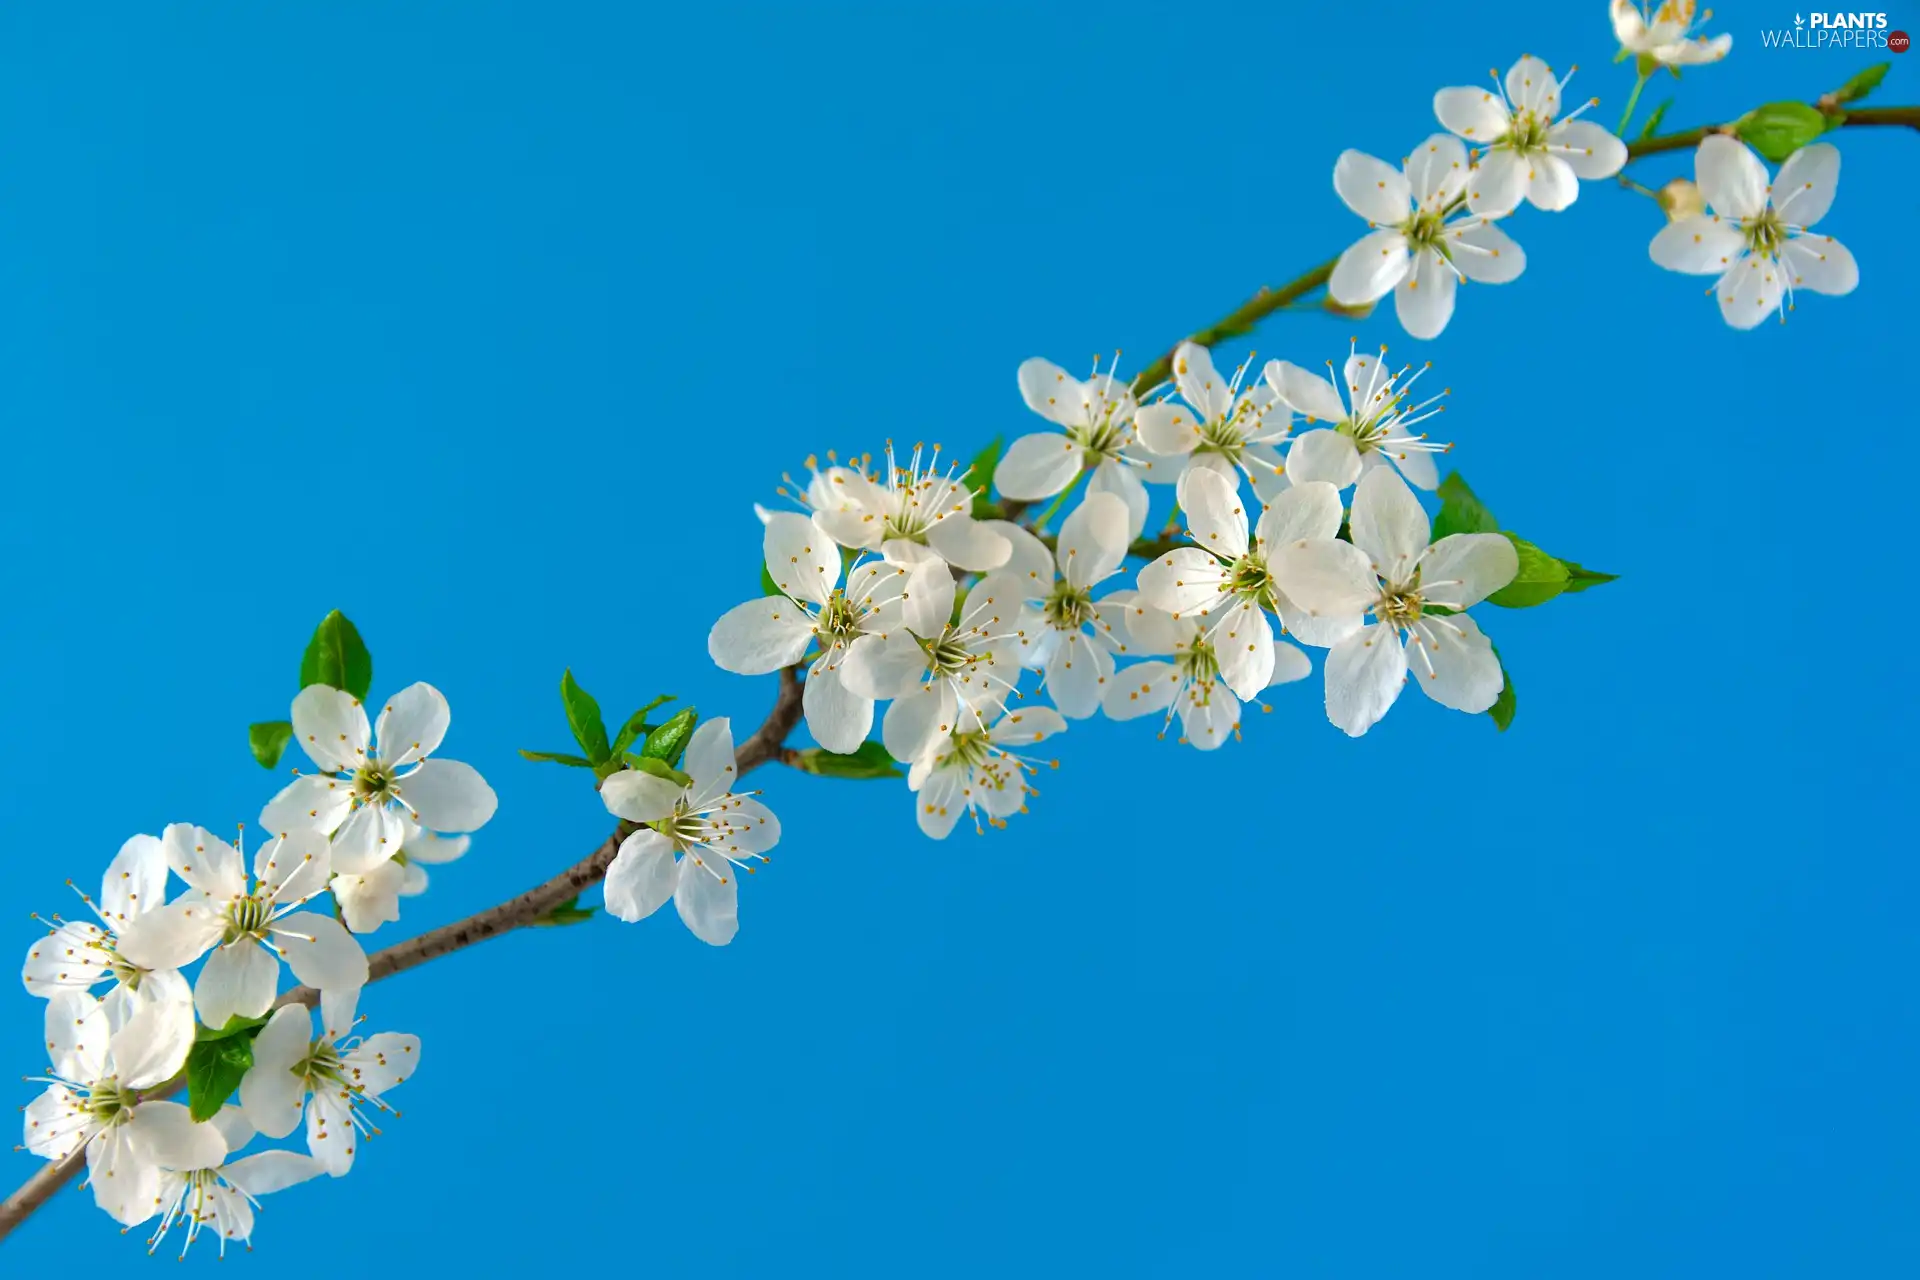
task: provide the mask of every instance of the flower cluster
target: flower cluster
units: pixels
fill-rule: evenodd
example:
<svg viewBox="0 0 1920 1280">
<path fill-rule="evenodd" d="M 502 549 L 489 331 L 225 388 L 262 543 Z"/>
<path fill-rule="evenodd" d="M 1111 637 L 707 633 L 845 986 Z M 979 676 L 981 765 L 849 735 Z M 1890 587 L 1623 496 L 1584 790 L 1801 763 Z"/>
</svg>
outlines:
<svg viewBox="0 0 1920 1280">
<path fill-rule="evenodd" d="M 25 1148 L 54 1162 L 83 1151 L 95 1202 L 126 1227 L 153 1222 L 150 1252 L 177 1226 L 187 1247 L 205 1230 L 226 1241 L 249 1241 L 260 1196 L 324 1173 L 343 1176 L 386 1105 L 382 1095 L 414 1073 L 420 1046 L 412 1035 L 357 1033 L 357 1003 L 371 971 L 357 936 L 398 917 L 398 898 L 425 890 L 423 863 L 451 861 L 465 852 L 466 840 L 437 834 L 476 830 L 493 815 L 495 795 L 471 766 L 432 757 L 449 725 L 447 702 L 431 685 L 415 684 L 386 703 L 373 732 L 358 698 L 317 683 L 301 691 L 292 708 L 293 733 L 320 772 L 298 778 L 269 802 L 261 818 L 268 834 L 252 852 L 189 823 L 129 839 L 108 866 L 98 898 L 78 893 L 92 919 L 46 918 L 47 932 L 29 947 L 22 977 L 28 992 L 45 999 L 46 1089 L 24 1109 Z M 285 1139 L 304 1122 L 306 1150 L 243 1152 L 256 1138 Z M 282 991 L 282 961 L 301 988 Z M 184 1083 L 192 1105 L 167 1100 Z"/>
</svg>

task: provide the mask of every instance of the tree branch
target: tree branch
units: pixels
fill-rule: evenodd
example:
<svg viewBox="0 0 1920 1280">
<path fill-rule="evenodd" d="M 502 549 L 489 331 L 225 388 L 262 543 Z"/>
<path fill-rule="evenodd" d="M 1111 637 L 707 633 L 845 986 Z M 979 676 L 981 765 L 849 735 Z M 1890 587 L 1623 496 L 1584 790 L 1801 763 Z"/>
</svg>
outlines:
<svg viewBox="0 0 1920 1280">
<path fill-rule="evenodd" d="M 637 826 L 623 820 L 609 837 L 587 857 L 547 881 L 503 903 L 373 954 L 369 959 L 369 982 L 376 982 L 451 953 L 526 926 L 601 880 L 623 841 Z M 736 744 L 735 761 L 740 776 L 776 758 L 802 717 L 802 685 L 794 668 L 782 668 L 775 702 L 764 722 L 743 742 Z M 65 1159 L 48 1163 L 0 1204 L 0 1241 L 84 1168 L 84 1151 L 77 1151 Z M 275 1007 L 296 1003 L 312 1007 L 318 1004 L 319 991 L 303 985 L 280 996 Z M 144 1099 L 163 1099 L 179 1093 L 187 1085 L 184 1072 L 143 1095 Z"/>
</svg>

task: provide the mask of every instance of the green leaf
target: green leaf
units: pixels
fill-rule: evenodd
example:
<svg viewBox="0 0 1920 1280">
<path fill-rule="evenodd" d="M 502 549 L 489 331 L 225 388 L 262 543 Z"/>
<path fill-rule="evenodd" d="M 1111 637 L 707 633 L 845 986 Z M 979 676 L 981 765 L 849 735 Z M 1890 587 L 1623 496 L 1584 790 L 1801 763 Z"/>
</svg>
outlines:
<svg viewBox="0 0 1920 1280">
<path fill-rule="evenodd" d="M 1002 454 L 1004 438 L 996 436 L 970 463 L 966 474 L 966 484 L 975 490 L 972 515 L 976 519 L 993 519 L 1001 514 L 1000 507 L 990 499 L 998 462 Z"/>
<path fill-rule="evenodd" d="M 772 577 L 764 562 L 762 562 L 760 573 L 763 596 L 780 596 L 784 594 Z"/>
<path fill-rule="evenodd" d="M 1669 98 L 1657 105 L 1644 124 L 1638 136 L 1641 141 L 1653 137 L 1667 112 L 1672 105 L 1674 100 Z"/>
<path fill-rule="evenodd" d="M 346 691 L 356 698 L 365 700 L 372 682 L 372 659 L 357 629 L 340 611 L 336 610 L 327 615 L 315 630 L 303 657 L 300 670 L 300 684 L 303 689 L 314 684 L 323 684 Z"/>
<path fill-rule="evenodd" d="M 1488 713 L 1494 721 L 1499 731 L 1504 732 L 1511 726 L 1516 709 L 1516 701 L 1513 683 L 1510 674 L 1504 666 L 1504 661 L 1500 659 L 1503 678 L 1503 688 Z M 1498 661 L 1499 655 L 1496 647 L 1494 653 Z"/>
<path fill-rule="evenodd" d="M 204 1042 L 220 1040 L 243 1034 L 249 1034 L 264 1026 L 268 1020 L 267 1016 L 255 1017 L 248 1017 L 237 1015 L 231 1015 L 224 1026 L 217 1029 L 201 1025 L 196 1026 L 195 1037 L 196 1042 Z"/>
<path fill-rule="evenodd" d="M 1510 583 L 1488 597 L 1489 603 L 1510 608 L 1532 607 L 1543 603 L 1564 591 L 1570 576 L 1567 567 L 1557 559 L 1512 533 L 1505 533 L 1506 537 L 1513 543 L 1519 558 L 1518 572 Z"/>
<path fill-rule="evenodd" d="M 1457 533 L 1482 533 L 1499 531 L 1498 521 L 1484 507 L 1459 473 L 1449 475 L 1439 486 L 1438 493 L 1442 500 L 1441 509 L 1432 523 L 1431 540 L 1437 542 L 1442 538 Z"/>
<path fill-rule="evenodd" d="M 691 784 L 690 776 L 657 758 L 628 754 L 625 758 L 630 767 L 683 787 Z"/>
<path fill-rule="evenodd" d="M 568 722 L 576 740 L 592 763 L 599 764 L 609 759 L 611 754 L 601 712 L 596 700 L 577 683 L 568 668 L 563 674 L 561 693 Z"/>
<path fill-rule="evenodd" d="M 265 768 L 270 770 L 276 767 L 292 737 L 293 729 L 289 721 L 251 723 L 248 730 L 250 748 L 256 760 Z"/>
<path fill-rule="evenodd" d="M 672 764 L 678 763 L 693 732 L 697 719 L 696 709 L 689 707 L 679 712 L 647 735 L 641 751 L 642 756 Z"/>
<path fill-rule="evenodd" d="M 645 719 L 652 711 L 675 699 L 675 695 L 659 695 L 631 715 L 616 736 L 611 747 L 611 754 L 617 756 L 626 751 L 636 739 L 652 731 L 653 727 Z"/>
<path fill-rule="evenodd" d="M 238 1087 L 242 1078 L 253 1062 L 252 1035 L 243 1033 L 195 1043 L 189 1051 L 186 1066 L 190 1114 L 195 1121 L 204 1122 L 216 1115 Z"/>
<path fill-rule="evenodd" d="M 1814 107 L 1802 102 L 1783 101 L 1764 105 L 1745 116 L 1735 125 L 1739 136 L 1768 160 L 1776 164 L 1782 162 L 1794 152 L 1817 139 L 1828 127 L 1827 117 Z"/>
<path fill-rule="evenodd" d="M 596 909 L 592 907 L 581 908 L 578 904 L 580 899 L 576 896 L 558 905 L 545 914 L 529 922 L 534 927 L 563 927 L 578 924 L 590 919 L 595 915 Z"/>
<path fill-rule="evenodd" d="M 1866 68 L 1849 79 L 1835 94 L 1836 99 L 1842 103 L 1857 101 L 1863 99 L 1881 83 L 1892 64 L 1883 62 Z"/>
<path fill-rule="evenodd" d="M 593 762 L 580 756 L 562 753 L 531 751 L 522 748 L 519 753 L 526 759 L 536 762 L 550 762 L 571 767 L 594 768 Z"/>
<path fill-rule="evenodd" d="M 1619 576 L 1590 570 L 1574 562 L 1562 560 L 1562 565 L 1568 570 L 1569 578 L 1564 590 L 1567 593 L 1576 593 L 1593 587 L 1617 580 Z"/>
<path fill-rule="evenodd" d="M 793 766 L 805 772 L 827 777 L 854 779 L 870 779 L 905 776 L 880 741 L 866 741 L 852 753 L 835 753 L 816 748 L 805 749 L 798 752 L 792 761 Z"/>
</svg>

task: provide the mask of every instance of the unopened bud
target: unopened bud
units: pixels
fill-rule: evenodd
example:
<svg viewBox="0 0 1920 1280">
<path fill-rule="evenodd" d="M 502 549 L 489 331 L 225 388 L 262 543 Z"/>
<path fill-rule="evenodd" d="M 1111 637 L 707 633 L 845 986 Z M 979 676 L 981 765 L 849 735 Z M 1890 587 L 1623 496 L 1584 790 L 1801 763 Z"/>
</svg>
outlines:
<svg viewBox="0 0 1920 1280">
<path fill-rule="evenodd" d="M 1705 203 L 1696 184 L 1691 180 L 1680 178 L 1670 182 L 1660 189 L 1655 198 L 1671 222 L 1677 222 L 1687 218 L 1702 215 L 1705 211 Z"/>
<path fill-rule="evenodd" d="M 1332 314 L 1355 319 L 1363 319 L 1370 315 L 1374 307 L 1375 303 L 1347 304 L 1339 302 L 1329 295 L 1323 298 L 1321 306 L 1324 310 Z"/>
</svg>

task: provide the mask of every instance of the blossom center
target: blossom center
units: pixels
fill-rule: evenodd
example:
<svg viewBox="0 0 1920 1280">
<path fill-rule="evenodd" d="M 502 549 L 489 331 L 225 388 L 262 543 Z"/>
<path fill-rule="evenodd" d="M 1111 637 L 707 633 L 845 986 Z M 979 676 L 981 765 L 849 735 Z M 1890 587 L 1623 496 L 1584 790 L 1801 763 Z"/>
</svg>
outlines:
<svg viewBox="0 0 1920 1280">
<path fill-rule="evenodd" d="M 1225 593 L 1270 611 L 1276 608 L 1274 583 L 1262 552 L 1254 548 L 1234 562 L 1229 567 L 1223 587 Z"/>
<path fill-rule="evenodd" d="M 971 668 L 981 657 L 966 647 L 960 635 L 949 626 L 939 638 L 921 642 L 927 654 L 929 675 L 939 677 L 952 676 Z"/>
<path fill-rule="evenodd" d="M 985 729 L 953 734 L 950 738 L 946 763 L 952 766 L 963 767 L 971 769 L 986 765 L 996 753 Z"/>
<path fill-rule="evenodd" d="M 1092 422 L 1069 427 L 1066 433 L 1069 439 L 1078 444 L 1092 462 L 1119 458 L 1121 449 L 1131 441 L 1132 433 L 1130 425 L 1116 420 L 1119 405 L 1108 401 L 1103 407 L 1095 411 Z"/>
<path fill-rule="evenodd" d="M 102 1128 L 114 1126 L 129 1120 L 139 1099 L 134 1091 L 120 1084 L 116 1078 L 108 1077 L 94 1085 L 81 1109 L 91 1122 Z"/>
<path fill-rule="evenodd" d="M 1175 660 L 1176 669 L 1189 681 L 1202 686 L 1209 685 L 1219 677 L 1220 669 L 1214 649 L 1206 640 L 1196 637 L 1188 647 L 1177 654 Z"/>
<path fill-rule="evenodd" d="M 373 803 L 391 798 L 394 794 L 395 777 L 391 769 L 376 758 L 369 758 L 354 774 L 352 782 L 355 798 L 364 803 Z"/>
<path fill-rule="evenodd" d="M 1507 134 L 1493 145 L 1505 147 L 1520 155 L 1544 153 L 1548 144 L 1548 136 L 1552 123 L 1551 115 L 1536 114 L 1532 109 L 1521 109 L 1511 117 Z"/>
<path fill-rule="evenodd" d="M 1059 579 L 1043 605 L 1043 614 L 1050 625 L 1065 631 L 1075 631 L 1094 619 L 1095 613 L 1092 603 L 1090 588 L 1076 587 L 1064 579 Z"/>
<path fill-rule="evenodd" d="M 1756 217 L 1743 223 L 1740 229 L 1749 253 L 1762 257 L 1771 257 L 1789 237 L 1785 224 L 1776 210 L 1770 207 L 1765 209 Z"/>
<path fill-rule="evenodd" d="M 236 899 L 227 905 L 227 920 L 221 945 L 229 944 L 248 937 L 259 938 L 272 917 L 272 901 L 265 896 L 257 893 Z"/>
<path fill-rule="evenodd" d="M 827 648 L 835 643 L 849 641 L 858 635 L 859 615 L 853 604 L 846 596 L 843 588 L 835 588 L 826 604 L 817 616 L 814 634 Z"/>
<path fill-rule="evenodd" d="M 1416 584 L 1384 587 L 1374 611 L 1381 622 L 1399 628 L 1411 627 L 1422 615 L 1424 602 Z"/>
<path fill-rule="evenodd" d="M 1402 227 L 1403 237 L 1410 251 L 1414 253 L 1429 250 L 1448 256 L 1445 240 L 1445 216 L 1443 212 L 1422 209 L 1415 212 Z"/>
</svg>

